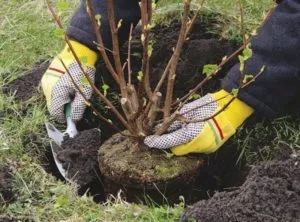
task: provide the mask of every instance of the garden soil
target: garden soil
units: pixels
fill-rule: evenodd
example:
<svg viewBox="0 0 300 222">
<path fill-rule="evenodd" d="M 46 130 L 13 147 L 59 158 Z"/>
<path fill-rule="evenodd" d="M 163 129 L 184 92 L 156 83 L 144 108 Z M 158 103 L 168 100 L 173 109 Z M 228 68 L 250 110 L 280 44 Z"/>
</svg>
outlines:
<svg viewBox="0 0 300 222">
<path fill-rule="evenodd" d="M 201 201 L 192 206 L 187 208 L 182 219 L 184 221 L 193 221 L 193 219 L 203 222 L 236 221 L 247 222 L 258 221 L 284 221 L 295 222 L 300 221 L 300 152 L 298 155 L 294 154 L 285 159 L 281 158 L 280 159 L 260 164 L 252 168 L 246 180 L 241 187 L 231 191 L 216 193 L 211 199 Z"/>
<path fill-rule="evenodd" d="M 8 166 L 0 164 L 0 204 L 3 203 L 1 204 L 9 203 L 13 201 L 15 197 L 12 186 L 13 175 L 12 172 Z"/>
<path fill-rule="evenodd" d="M 21 77 L 20 77 L 9 84 L 8 86 L 4 87 L 4 92 L 14 95 L 14 99 L 17 101 L 25 101 L 29 99 L 34 96 L 36 92 L 36 88 L 39 84 L 43 74 L 47 69 L 50 64 L 50 60 L 48 59 L 42 62 L 39 62 L 30 70 L 24 72 Z"/>
<path fill-rule="evenodd" d="M 97 157 L 99 148 L 101 143 L 101 135 L 98 129 L 92 129 L 83 131 L 73 138 L 66 138 L 62 143 L 61 147 L 54 146 L 56 147 L 54 149 L 57 154 L 58 160 L 62 162 L 64 168 L 68 170 L 68 174 L 67 177 L 73 181 L 79 186 L 82 187 L 95 181 L 100 177 Z"/>
</svg>

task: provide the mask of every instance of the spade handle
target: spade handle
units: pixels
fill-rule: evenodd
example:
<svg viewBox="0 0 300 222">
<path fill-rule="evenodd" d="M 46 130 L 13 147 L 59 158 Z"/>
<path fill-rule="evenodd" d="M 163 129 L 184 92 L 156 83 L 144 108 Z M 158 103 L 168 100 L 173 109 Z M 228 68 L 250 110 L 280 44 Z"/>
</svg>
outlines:
<svg viewBox="0 0 300 222">
<path fill-rule="evenodd" d="M 78 132 L 76 126 L 76 125 L 71 118 L 71 103 L 69 103 L 65 105 L 65 115 L 67 123 L 67 126 L 66 133 L 68 133 L 71 138 L 72 138 L 78 134 Z"/>
</svg>

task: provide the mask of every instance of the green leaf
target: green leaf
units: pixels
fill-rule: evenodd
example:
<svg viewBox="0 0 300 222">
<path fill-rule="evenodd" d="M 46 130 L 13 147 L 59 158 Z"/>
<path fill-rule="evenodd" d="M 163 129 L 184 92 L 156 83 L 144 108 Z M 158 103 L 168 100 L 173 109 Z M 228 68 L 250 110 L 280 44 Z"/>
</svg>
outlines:
<svg viewBox="0 0 300 222">
<path fill-rule="evenodd" d="M 163 151 L 165 154 L 167 159 L 171 159 L 175 154 L 171 152 L 168 152 L 163 150 Z"/>
<path fill-rule="evenodd" d="M 241 73 L 244 72 L 245 65 L 245 61 L 243 56 L 239 55 L 238 57 L 240 64 L 240 68 L 239 69 Z"/>
<path fill-rule="evenodd" d="M 155 10 L 157 5 L 156 6 L 156 2 L 152 2 L 152 6 L 151 4 L 152 8 L 153 12 Z"/>
<path fill-rule="evenodd" d="M 103 17 L 99 14 L 96 14 L 95 17 L 96 21 L 97 21 L 99 27 L 101 24 L 101 17 Z"/>
<path fill-rule="evenodd" d="M 252 54 L 252 49 L 251 49 L 247 46 L 243 51 L 243 55 L 244 61 L 249 60 L 247 59 L 251 58 L 253 53 Z"/>
<path fill-rule="evenodd" d="M 104 83 L 102 86 L 103 93 L 106 98 L 108 90 L 110 87 L 108 85 Z"/>
<path fill-rule="evenodd" d="M 264 72 L 265 68 L 266 68 L 264 64 L 260 70 L 261 73 Z"/>
<path fill-rule="evenodd" d="M 196 100 L 196 99 L 200 99 L 201 97 L 201 95 L 196 93 L 191 97 Z"/>
<path fill-rule="evenodd" d="M 89 82 L 86 76 L 82 76 L 80 80 L 81 87 L 82 86 L 90 86 Z"/>
<path fill-rule="evenodd" d="M 153 47 L 150 43 L 147 48 L 148 56 L 149 57 L 151 57 L 153 51 Z"/>
<path fill-rule="evenodd" d="M 202 73 L 204 74 L 208 77 L 212 75 L 220 70 L 219 66 L 215 64 L 208 64 L 204 66 L 203 69 Z"/>
<path fill-rule="evenodd" d="M 237 97 L 239 90 L 238 88 L 233 88 L 231 93 L 233 93 L 231 94 L 235 97 Z"/>
<path fill-rule="evenodd" d="M 69 3 L 64 1 L 60 1 L 56 3 L 56 8 L 63 11 L 67 10 L 69 7 Z"/>
<path fill-rule="evenodd" d="M 246 83 L 250 80 L 254 78 L 254 76 L 249 74 L 245 74 L 244 76 L 243 83 L 245 84 Z"/>
<path fill-rule="evenodd" d="M 120 19 L 117 26 L 118 30 L 122 25 L 123 19 Z"/>
<path fill-rule="evenodd" d="M 64 37 L 64 30 L 61 28 L 57 28 L 53 30 L 53 34 L 55 37 L 62 38 Z"/>
<path fill-rule="evenodd" d="M 83 56 L 78 59 L 80 60 L 82 64 L 87 64 L 88 60 L 88 57 L 87 56 Z"/>
<path fill-rule="evenodd" d="M 142 80 L 143 76 L 143 75 L 142 71 L 139 71 L 138 74 L 137 78 L 140 82 Z"/>
</svg>

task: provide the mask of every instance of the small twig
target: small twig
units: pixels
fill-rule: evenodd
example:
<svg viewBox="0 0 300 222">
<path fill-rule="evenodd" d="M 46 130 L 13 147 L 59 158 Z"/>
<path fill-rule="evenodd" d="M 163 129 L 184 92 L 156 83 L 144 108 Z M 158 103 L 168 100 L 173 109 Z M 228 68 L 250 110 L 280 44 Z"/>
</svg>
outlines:
<svg viewBox="0 0 300 222">
<path fill-rule="evenodd" d="M 191 0 L 185 0 L 184 9 L 181 28 L 178 41 L 172 57 L 171 59 L 172 61 L 170 68 L 168 72 L 168 76 L 167 91 L 163 111 L 164 109 L 164 118 L 166 119 L 170 116 L 172 100 L 173 100 L 173 93 L 175 80 L 176 72 L 176 68 L 180 55 L 182 48 L 186 38 L 187 25 L 189 13 L 190 11 L 190 6 Z"/>
<path fill-rule="evenodd" d="M 179 111 L 181 107 L 177 107 L 179 108 L 174 112 L 173 113 L 169 119 L 167 123 L 166 121 L 158 130 L 155 134 L 158 135 L 160 135 L 164 133 L 174 121 L 178 120 L 179 121 L 183 121 L 183 118 L 185 121 L 183 122 L 187 123 L 191 123 L 194 121 L 186 121 L 187 119 L 184 115 L 195 110 L 195 109 L 199 109 L 204 107 L 210 104 L 224 99 L 228 97 L 230 95 L 226 95 L 218 99 L 201 105 L 193 108 L 183 113 L 179 113 Z M 220 111 L 213 115 L 204 119 L 196 120 L 195 122 L 207 121 L 208 120 L 211 118 L 213 118 L 222 111 L 229 106 L 229 105 L 233 100 L 235 98 L 232 98 Z"/>
<path fill-rule="evenodd" d="M 197 17 L 201 9 L 202 9 L 205 2 L 205 0 L 202 0 L 198 9 L 195 13 L 195 14 L 192 19 L 190 23 L 190 24 L 187 29 L 186 36 L 187 38 L 187 36 L 191 31 L 193 27 Z"/>
<path fill-rule="evenodd" d="M 110 61 L 107 55 L 105 50 L 110 50 L 108 51 L 112 52 L 111 50 L 107 49 L 104 45 L 102 37 L 100 31 L 100 27 L 97 21 L 96 20 L 95 15 L 91 2 L 91 0 L 86 0 L 87 6 L 87 12 L 91 20 L 93 29 L 96 36 L 96 44 L 98 49 L 107 68 L 116 82 L 119 83 L 119 78 Z"/>
<path fill-rule="evenodd" d="M 216 75 L 218 72 L 218 71 L 209 76 L 204 78 L 201 82 L 196 85 L 196 87 L 191 90 L 184 96 L 173 103 L 172 106 L 176 106 L 180 104 L 181 103 L 185 104 L 191 96 L 193 96 L 206 82 L 212 78 L 212 76 Z M 234 57 L 242 51 L 245 47 L 243 44 L 241 47 L 234 52 L 228 57 L 224 60 L 222 60 L 220 64 L 219 64 L 217 69 L 215 70 L 219 70 L 226 64 Z"/>
<path fill-rule="evenodd" d="M 243 9 L 241 0 L 238 0 L 239 7 L 240 11 L 240 24 L 241 34 L 243 38 L 243 43 L 245 47 L 247 45 L 247 41 L 245 32 L 244 21 L 244 11 Z"/>
<path fill-rule="evenodd" d="M 128 44 L 128 56 L 127 60 L 128 66 L 127 64 L 128 70 L 128 84 L 131 85 L 132 76 L 131 63 L 131 46 L 132 36 L 133 28 L 133 24 L 131 24 L 130 29 Z"/>
<path fill-rule="evenodd" d="M 93 44 L 95 44 L 97 48 L 100 52 L 103 50 L 110 52 L 112 55 L 113 51 L 108 48 L 104 47 L 106 46 L 101 45 L 94 41 L 93 40 Z"/>
<path fill-rule="evenodd" d="M 142 68 L 141 70 L 143 75 L 139 85 L 139 89 L 138 90 L 140 96 L 144 90 L 145 91 L 149 100 L 153 102 L 153 97 L 152 99 L 153 94 L 152 89 L 151 91 L 149 72 L 149 60 L 150 60 L 148 51 L 149 41 L 149 36 L 151 24 L 152 8 L 152 1 L 146 0 L 141 0 L 141 6 L 140 4 L 141 10 L 141 28 L 142 26 L 141 42 L 143 47 L 142 60 Z"/>
<path fill-rule="evenodd" d="M 171 58 L 168 63 L 164 71 L 164 72 L 161 77 L 155 88 L 154 93 L 159 92 L 167 76 L 170 66 L 172 63 L 172 58 Z M 199 8 L 195 13 L 195 14 L 192 19 L 189 26 L 188 27 L 185 36 L 185 41 L 187 40 L 187 36 L 191 31 L 193 27 L 196 20 L 198 14 L 203 7 L 205 0 L 202 0 L 202 1 Z"/>
<path fill-rule="evenodd" d="M 114 5 L 114 0 L 108 0 L 107 3 L 107 13 L 110 27 L 111 33 L 112 42 L 113 52 L 114 66 L 115 64 L 116 71 L 119 78 L 119 84 L 121 93 L 124 98 L 126 97 L 126 82 L 124 77 L 124 73 L 122 67 L 120 55 L 119 43 L 118 34 L 118 29 L 116 26 L 115 18 Z"/>
<path fill-rule="evenodd" d="M 229 102 L 218 111 L 212 115 L 208 117 L 200 119 L 188 119 L 181 115 L 182 114 L 177 114 L 176 118 L 175 119 L 176 121 L 179 117 L 179 120 L 185 123 L 191 123 L 204 122 L 209 120 L 215 117 L 225 110 L 236 98 L 237 97 L 232 97 L 234 98 L 231 98 Z"/>
<path fill-rule="evenodd" d="M 253 78 L 246 83 L 241 86 L 240 88 L 244 88 L 248 86 L 256 80 L 265 70 L 264 66 L 263 68 L 261 68 L 260 72 L 256 74 Z"/>
</svg>

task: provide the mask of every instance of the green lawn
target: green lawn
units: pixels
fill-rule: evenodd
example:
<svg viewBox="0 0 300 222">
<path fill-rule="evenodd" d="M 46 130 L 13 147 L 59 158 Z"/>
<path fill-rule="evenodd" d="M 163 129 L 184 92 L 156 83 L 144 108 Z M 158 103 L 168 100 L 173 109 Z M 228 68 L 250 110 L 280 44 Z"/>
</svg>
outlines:
<svg viewBox="0 0 300 222">
<path fill-rule="evenodd" d="M 9 215 L 30 218 L 40 221 L 100 221 L 148 221 L 173 221 L 180 216 L 183 210 L 182 204 L 173 207 L 167 206 L 149 206 L 129 204 L 118 198 L 113 199 L 104 204 L 95 204 L 91 198 L 84 196 L 80 197 L 76 195 L 75 188 L 57 180 L 52 176 L 46 173 L 39 164 L 40 158 L 45 148 L 37 145 L 37 140 L 25 144 L 24 140 L 32 133 L 38 135 L 38 144 L 45 144 L 47 140 L 43 127 L 47 118 L 45 105 L 41 93 L 25 103 L 15 103 L 12 98 L 0 92 L 0 162 L 10 165 L 15 174 L 14 183 L 14 190 L 16 194 L 16 201 L 10 204 L 3 204 L 0 196 L 0 215 Z M 37 0 L 0 0 L 0 83 L 1 87 L 20 76 L 24 70 L 28 69 L 36 62 L 42 59 L 55 56 L 63 46 L 62 40 L 54 37 L 53 32 L 55 25 L 46 7 L 45 1 Z M 268 158 L 273 147 L 285 143 L 297 148 L 300 136 L 299 122 L 295 122 L 285 119 L 279 119 L 268 125 L 259 125 L 244 136 L 245 132 L 237 136 L 237 142 L 241 148 L 241 157 L 253 162 L 258 159 Z M 267 9 L 271 7 L 273 1 L 249 0 L 243 0 L 247 26 L 249 30 L 254 29 L 258 25 L 265 14 Z M 205 7 L 209 10 L 225 14 L 228 17 L 233 18 L 232 23 L 238 20 L 239 15 L 236 1 L 214 0 L 208 0 Z M 260 138 L 263 131 L 264 135 L 276 132 L 276 140 L 265 142 L 263 153 L 259 156 L 248 148 Z M 70 8 L 63 15 L 63 19 L 66 25 L 71 13 L 79 2 L 79 0 L 67 0 L 70 4 Z M 163 7 L 168 4 L 182 2 L 173 0 L 161 0 L 158 7 Z M 23 107 L 29 107 L 26 113 L 22 113 Z M 234 28 L 237 24 L 232 24 Z"/>
</svg>

